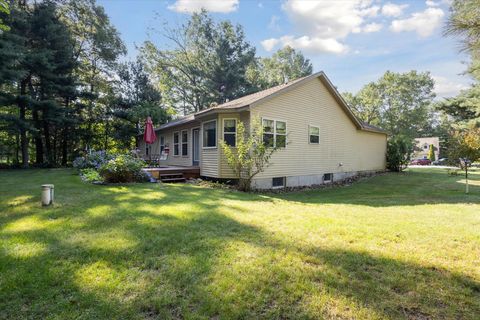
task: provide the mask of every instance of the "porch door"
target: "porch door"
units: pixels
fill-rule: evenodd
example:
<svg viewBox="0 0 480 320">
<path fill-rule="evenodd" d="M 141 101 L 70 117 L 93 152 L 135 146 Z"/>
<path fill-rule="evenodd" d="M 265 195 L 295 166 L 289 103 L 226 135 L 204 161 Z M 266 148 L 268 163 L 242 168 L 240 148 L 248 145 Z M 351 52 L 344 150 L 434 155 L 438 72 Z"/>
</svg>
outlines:
<svg viewBox="0 0 480 320">
<path fill-rule="evenodd" d="M 197 128 L 192 130 L 192 149 L 193 147 L 192 153 L 193 157 L 193 166 L 197 166 L 199 165 L 200 147 L 200 140 L 199 142 L 200 136 L 200 129 Z"/>
</svg>

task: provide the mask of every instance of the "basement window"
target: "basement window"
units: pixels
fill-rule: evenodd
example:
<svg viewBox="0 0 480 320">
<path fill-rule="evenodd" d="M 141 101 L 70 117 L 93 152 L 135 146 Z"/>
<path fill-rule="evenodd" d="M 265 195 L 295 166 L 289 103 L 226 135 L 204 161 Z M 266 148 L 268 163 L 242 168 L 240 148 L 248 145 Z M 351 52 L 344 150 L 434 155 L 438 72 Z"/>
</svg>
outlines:
<svg viewBox="0 0 480 320">
<path fill-rule="evenodd" d="M 323 176 L 323 182 L 325 183 L 332 182 L 333 174 L 331 173 L 325 173 Z"/>
<path fill-rule="evenodd" d="M 281 188 L 285 187 L 285 177 L 275 177 L 273 178 L 272 179 L 272 187 L 275 188 Z"/>
</svg>

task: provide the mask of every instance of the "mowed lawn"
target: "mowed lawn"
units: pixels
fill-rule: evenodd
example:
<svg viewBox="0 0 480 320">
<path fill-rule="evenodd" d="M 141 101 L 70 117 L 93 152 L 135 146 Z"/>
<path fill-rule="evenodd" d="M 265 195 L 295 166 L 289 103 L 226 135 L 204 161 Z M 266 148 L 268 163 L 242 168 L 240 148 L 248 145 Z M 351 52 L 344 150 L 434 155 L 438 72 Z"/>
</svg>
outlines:
<svg viewBox="0 0 480 320">
<path fill-rule="evenodd" d="M 350 186 L 283 194 L 252 194 L 181 184 L 170 185 L 146 184 L 115 186 L 97 186 L 84 183 L 70 170 L 60 169 L 44 170 L 0 171 L 0 319 L 354 319 L 480 319 L 480 171 L 472 174 L 471 195 L 464 195 L 463 176 L 448 176 L 444 169 L 416 169 L 400 174 L 387 174 L 363 180 Z M 42 183 L 55 183 L 56 203 L 51 209 L 40 206 L 40 187 Z"/>
</svg>

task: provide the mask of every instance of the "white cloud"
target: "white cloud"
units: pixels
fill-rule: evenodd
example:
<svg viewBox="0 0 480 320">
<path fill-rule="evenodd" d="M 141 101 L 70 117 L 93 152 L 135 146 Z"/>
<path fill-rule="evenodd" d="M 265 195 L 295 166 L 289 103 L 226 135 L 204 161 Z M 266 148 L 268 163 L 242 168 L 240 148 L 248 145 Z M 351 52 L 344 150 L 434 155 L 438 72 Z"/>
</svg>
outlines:
<svg viewBox="0 0 480 320">
<path fill-rule="evenodd" d="M 239 0 L 201 0 L 203 1 L 195 0 L 177 0 L 174 4 L 167 7 L 171 10 L 182 13 L 188 13 L 199 12 L 203 8 L 210 12 L 225 13 L 233 12 L 237 10 L 239 5 Z"/>
<path fill-rule="evenodd" d="M 397 17 L 403 14 L 403 10 L 408 7 L 408 4 L 404 4 L 400 5 L 395 4 L 388 2 L 390 3 L 387 3 L 383 6 L 381 11 L 383 15 L 390 17 Z"/>
<path fill-rule="evenodd" d="M 258 5 L 259 8 L 263 8 L 264 7 L 262 2 L 259 2 Z"/>
<path fill-rule="evenodd" d="M 271 18 L 269 23 L 268 28 L 272 30 L 279 31 L 280 29 L 280 24 L 279 26 L 278 21 L 281 19 L 278 16 L 274 15 Z"/>
<path fill-rule="evenodd" d="M 340 1 L 331 1 L 327 0 L 321 1 L 295 0 L 288 0 L 283 7 L 289 17 L 298 29 L 308 35 L 315 35 L 316 37 L 327 38 L 331 37 L 336 39 L 345 37 L 362 26 L 366 17 L 372 16 L 378 11 L 378 7 L 369 5 L 366 1 L 362 0 Z"/>
<path fill-rule="evenodd" d="M 261 44 L 266 51 L 272 51 L 275 46 L 280 43 L 280 40 L 273 38 L 269 39 L 268 39 L 261 41 Z"/>
<path fill-rule="evenodd" d="M 261 42 L 264 49 L 268 51 L 272 51 L 274 47 L 280 44 L 281 47 L 288 46 L 299 49 L 307 53 L 316 53 L 323 52 L 340 54 L 348 51 L 348 47 L 340 42 L 333 38 L 326 38 L 303 36 L 295 38 L 295 37 L 289 35 L 276 39 L 272 38 Z"/>
<path fill-rule="evenodd" d="M 448 79 L 448 78 L 440 76 L 433 76 L 433 78 L 435 82 L 435 86 L 434 90 L 437 95 L 439 98 L 446 97 L 451 97 L 455 96 L 462 90 L 468 89 L 469 87 L 468 85 L 460 83 L 457 83 Z"/>
<path fill-rule="evenodd" d="M 381 25 L 376 23 L 369 23 L 368 19 L 377 15 L 381 7 L 373 5 L 371 0 L 358 0 L 340 1 L 322 0 L 318 1 L 302 0 L 287 0 L 282 7 L 293 24 L 295 29 L 300 35 L 286 35 L 280 38 L 274 43 L 273 39 L 267 39 L 262 44 L 264 48 L 272 50 L 278 44 L 291 46 L 313 54 L 326 52 L 333 53 L 344 53 L 348 51 L 348 47 L 340 41 L 352 33 L 373 32 L 381 30 Z"/>
<path fill-rule="evenodd" d="M 426 3 L 427 6 L 430 7 L 435 7 L 439 6 L 439 3 L 436 2 L 431 0 L 427 0 Z"/>
<path fill-rule="evenodd" d="M 425 10 L 426 11 L 413 13 L 409 18 L 403 19 L 393 20 L 391 24 L 390 29 L 394 32 L 415 31 L 418 35 L 422 37 L 426 37 L 432 34 L 436 28 L 440 26 L 443 18 L 445 14 L 442 9 L 430 7 Z"/>
<path fill-rule="evenodd" d="M 381 30 L 383 26 L 382 24 L 376 23 L 372 23 L 365 25 L 366 26 L 362 28 L 363 32 L 368 33 L 377 32 Z"/>
</svg>

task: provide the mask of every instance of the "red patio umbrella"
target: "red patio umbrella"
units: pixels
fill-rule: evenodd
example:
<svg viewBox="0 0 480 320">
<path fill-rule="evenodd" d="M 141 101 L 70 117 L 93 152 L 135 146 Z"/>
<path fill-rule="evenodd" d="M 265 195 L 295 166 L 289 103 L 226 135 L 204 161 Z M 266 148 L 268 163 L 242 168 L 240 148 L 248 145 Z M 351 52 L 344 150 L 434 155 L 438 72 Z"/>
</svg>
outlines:
<svg viewBox="0 0 480 320">
<path fill-rule="evenodd" d="M 155 131 L 153 127 L 153 123 L 151 119 L 151 117 L 147 117 L 145 124 L 144 138 L 143 136 L 144 141 L 148 144 L 153 144 L 156 140 L 156 136 Z"/>
</svg>

